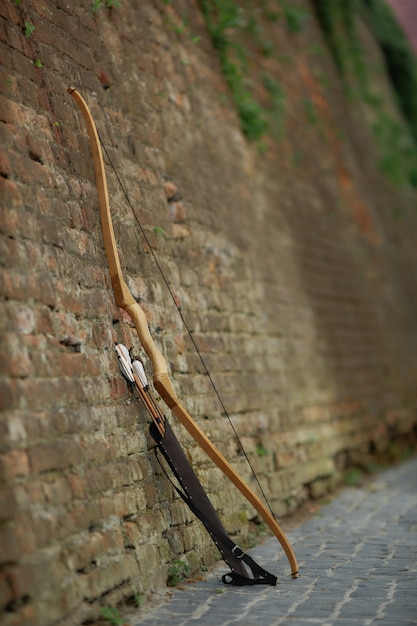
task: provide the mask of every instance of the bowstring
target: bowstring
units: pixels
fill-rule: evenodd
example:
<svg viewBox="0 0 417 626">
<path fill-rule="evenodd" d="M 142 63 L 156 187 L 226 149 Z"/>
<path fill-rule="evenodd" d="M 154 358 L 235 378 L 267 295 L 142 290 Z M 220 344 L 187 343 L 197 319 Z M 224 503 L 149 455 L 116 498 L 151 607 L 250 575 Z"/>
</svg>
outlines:
<svg viewBox="0 0 417 626">
<path fill-rule="evenodd" d="M 178 303 L 150 242 L 145 230 L 140 221 L 122 181 L 102 140 L 99 133 L 98 134 L 100 143 L 116 177 L 125 198 L 132 212 L 137 224 L 148 247 L 152 257 L 177 311 L 198 356 L 203 367 L 205 373 L 208 378 L 223 411 L 228 420 L 235 437 L 246 461 L 272 516 L 276 518 L 268 499 L 255 471 L 252 463 L 244 448 L 242 443 L 228 411 L 227 410 L 216 385 L 212 377 L 195 339 L 193 333 L 186 320 Z"/>
</svg>

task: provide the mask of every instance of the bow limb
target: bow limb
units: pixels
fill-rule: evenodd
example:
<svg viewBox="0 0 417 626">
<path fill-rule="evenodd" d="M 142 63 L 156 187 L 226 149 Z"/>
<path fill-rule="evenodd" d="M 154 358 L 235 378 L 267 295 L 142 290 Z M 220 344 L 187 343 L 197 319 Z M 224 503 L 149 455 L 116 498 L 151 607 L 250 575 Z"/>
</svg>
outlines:
<svg viewBox="0 0 417 626">
<path fill-rule="evenodd" d="M 99 138 L 95 124 L 85 100 L 74 87 L 69 87 L 67 91 L 73 98 L 81 111 L 87 127 L 93 159 L 96 184 L 99 199 L 100 217 L 107 260 L 116 303 L 128 313 L 134 322 L 140 341 L 151 361 L 154 374 L 162 374 L 167 373 L 167 362 L 155 344 L 150 334 L 145 314 L 133 297 L 123 277 L 111 218 L 104 161 Z"/>
<path fill-rule="evenodd" d="M 289 561 L 293 578 L 298 578 L 298 565 L 295 555 L 289 542 L 273 515 L 259 498 L 248 485 L 233 468 L 227 460 L 213 444 L 189 414 L 179 401 L 172 386 L 171 382 L 167 374 L 162 374 L 154 376 L 154 386 L 164 401 L 173 413 L 209 457 L 240 491 L 245 498 L 249 501 L 259 514 L 279 541 Z"/>
<path fill-rule="evenodd" d="M 165 359 L 154 343 L 149 331 L 145 314 L 133 297 L 127 286 L 122 273 L 114 233 L 110 211 L 104 162 L 99 139 L 95 124 L 87 105 L 82 97 L 75 88 L 71 87 L 67 90 L 74 99 L 82 113 L 87 127 L 93 156 L 96 184 L 99 198 L 100 216 L 107 259 L 115 298 L 117 305 L 126 310 L 134 322 L 141 344 L 152 362 L 154 384 L 155 388 L 172 412 L 211 459 L 239 490 L 242 494 L 253 506 L 279 541 L 289 561 L 293 578 L 298 577 L 298 567 L 295 555 L 285 535 L 270 511 L 212 443 L 182 405 L 178 399 L 167 373 L 167 364 Z"/>
</svg>

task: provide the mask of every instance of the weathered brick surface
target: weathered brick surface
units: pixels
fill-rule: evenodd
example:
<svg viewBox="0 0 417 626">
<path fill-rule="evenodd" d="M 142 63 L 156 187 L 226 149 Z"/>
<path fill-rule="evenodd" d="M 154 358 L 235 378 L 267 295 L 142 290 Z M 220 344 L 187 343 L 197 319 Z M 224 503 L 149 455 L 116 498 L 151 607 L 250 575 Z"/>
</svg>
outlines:
<svg viewBox="0 0 417 626">
<path fill-rule="evenodd" d="M 263 61 L 285 88 L 288 101 L 285 138 L 263 153 L 243 139 L 234 108 L 222 104 L 217 94 L 228 91 L 196 3 L 122 2 L 122 8 L 91 13 L 88 3 L 7 1 L 0 4 L 1 71 L 0 76 L 0 261 L 0 404 L 1 408 L 0 507 L 0 621 L 6 625 L 78 624 L 95 617 L 100 603 L 111 604 L 139 592 L 148 593 L 164 585 L 170 561 L 184 554 L 193 567 L 213 561 L 215 551 L 208 537 L 177 497 L 154 459 L 146 415 L 121 378 L 113 348 L 116 339 L 141 351 L 127 315 L 115 306 L 104 253 L 91 156 L 84 121 L 65 89 L 74 83 L 88 101 L 104 143 L 148 238 L 145 242 L 108 162 L 107 171 L 116 236 L 129 287 L 146 312 L 152 333 L 167 358 L 179 395 L 210 437 L 249 482 L 250 472 L 155 266 L 148 246 L 152 246 L 275 511 L 287 515 L 309 496 L 317 497 L 336 485 L 345 466 L 367 461 L 369 450 L 385 450 L 396 437 L 410 435 L 415 427 L 416 332 L 416 214 L 408 192 L 394 189 L 378 171 L 366 119 L 350 117 L 328 55 L 314 56 L 311 49 L 321 40 L 312 20 L 305 34 L 294 40 L 279 24 L 271 34 L 283 57 L 291 51 L 292 67 L 274 58 Z M 231 531 L 247 532 L 246 518 L 255 514 L 182 430 L 174 425 L 200 478 Z M 316 104 L 321 127 L 309 125 L 303 102 L 306 95 Z M 171 24 L 188 10 L 189 30 L 181 36 Z M 313 69 L 329 74 L 334 90 L 324 91 Z M 30 37 L 24 37 L 24 22 L 36 26 Z M 201 36 L 198 46 L 188 35 Z"/>
</svg>

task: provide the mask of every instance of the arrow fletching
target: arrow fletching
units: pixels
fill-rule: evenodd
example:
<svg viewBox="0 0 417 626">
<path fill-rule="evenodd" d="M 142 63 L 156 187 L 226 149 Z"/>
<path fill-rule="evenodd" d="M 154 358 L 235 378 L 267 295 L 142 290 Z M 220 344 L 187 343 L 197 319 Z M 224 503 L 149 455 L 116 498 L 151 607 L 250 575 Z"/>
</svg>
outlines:
<svg viewBox="0 0 417 626">
<path fill-rule="evenodd" d="M 147 390 L 149 385 L 147 379 L 143 365 L 139 360 L 135 360 L 132 364 L 132 368 L 134 372 L 137 376 L 140 381 L 143 388 L 143 389 Z"/>
<path fill-rule="evenodd" d="M 129 382 L 134 382 L 134 378 L 132 368 L 132 364 L 130 356 L 129 351 L 123 344 L 116 344 L 115 348 L 119 361 L 119 365 L 122 373 Z"/>
</svg>

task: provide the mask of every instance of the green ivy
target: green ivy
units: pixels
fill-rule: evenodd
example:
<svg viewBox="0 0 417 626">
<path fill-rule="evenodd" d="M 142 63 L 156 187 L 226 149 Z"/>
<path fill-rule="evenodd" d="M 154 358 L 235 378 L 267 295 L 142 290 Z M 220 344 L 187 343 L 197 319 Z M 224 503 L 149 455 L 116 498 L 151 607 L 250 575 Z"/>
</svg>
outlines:
<svg viewBox="0 0 417 626">
<path fill-rule="evenodd" d="M 92 5 L 92 9 L 93 13 L 96 13 L 99 9 L 104 8 L 120 7 L 121 5 L 120 1 L 118 0 L 94 0 Z"/>
<path fill-rule="evenodd" d="M 24 34 L 27 40 L 28 39 L 29 39 L 33 33 L 35 29 L 35 26 L 32 24 L 26 21 L 25 22 Z"/>
<path fill-rule="evenodd" d="M 381 47 L 386 62 L 386 66 L 400 106 L 405 117 L 409 124 L 415 140 L 417 141 L 417 64 L 416 57 L 401 27 L 398 23 L 392 10 L 386 3 L 380 0 L 363 0 L 367 9 L 366 18 L 374 35 Z"/>
<path fill-rule="evenodd" d="M 321 27 L 337 69 L 344 82 L 348 96 L 357 95 L 370 107 L 376 120 L 373 124 L 374 135 L 379 149 L 381 170 L 398 186 L 409 185 L 417 188 L 417 62 L 404 33 L 393 12 L 383 0 L 312 0 Z M 402 125 L 395 121 L 385 109 L 382 101 L 372 93 L 370 77 L 357 26 L 359 20 L 364 20 L 370 28 L 383 53 L 394 93 L 407 123 Z"/>
<path fill-rule="evenodd" d="M 115 607 L 102 607 L 100 611 L 100 615 L 101 619 L 108 622 L 112 626 L 122 626 L 126 621 L 121 617 L 117 608 Z"/>
<path fill-rule="evenodd" d="M 185 562 L 178 559 L 173 562 L 169 568 L 168 573 L 167 586 L 175 586 L 184 582 L 190 573 L 191 569 L 189 565 Z"/>
<path fill-rule="evenodd" d="M 239 114 L 242 131 L 249 140 L 256 141 L 260 139 L 269 128 L 266 111 L 253 95 L 248 78 L 248 71 L 249 67 L 247 50 L 241 42 L 245 33 L 255 37 L 255 43 L 263 55 L 268 56 L 273 52 L 273 44 L 265 38 L 264 33 L 256 18 L 256 13 L 246 10 L 242 6 L 238 6 L 234 0 L 199 0 L 213 44 L 218 54 L 225 79 L 230 89 L 232 98 Z"/>
</svg>

